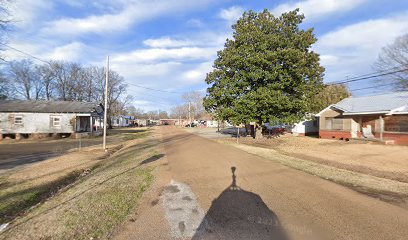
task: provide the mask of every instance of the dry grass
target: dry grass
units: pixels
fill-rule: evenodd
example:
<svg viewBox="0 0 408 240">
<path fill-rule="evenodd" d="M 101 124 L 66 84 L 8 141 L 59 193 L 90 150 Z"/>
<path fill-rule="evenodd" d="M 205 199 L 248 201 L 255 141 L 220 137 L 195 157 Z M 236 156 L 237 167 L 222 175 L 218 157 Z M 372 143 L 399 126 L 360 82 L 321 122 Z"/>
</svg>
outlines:
<svg viewBox="0 0 408 240">
<path fill-rule="evenodd" d="M 152 158 L 157 159 L 159 154 L 154 150 L 158 142 L 155 135 L 147 138 L 127 141 L 123 148 L 102 162 L 100 166 L 81 178 L 74 184 L 60 191 L 57 195 L 30 211 L 22 217 L 17 219 L 0 235 L 0 239 L 76 239 L 107 238 L 114 227 L 123 221 L 130 212 L 137 204 L 142 194 L 150 185 L 153 179 L 152 173 L 153 169 L 149 164 L 140 164 Z"/>
<path fill-rule="evenodd" d="M 32 206 L 51 196 L 62 187 L 75 181 L 83 172 L 96 166 L 107 154 L 101 150 L 92 149 L 88 151 L 75 152 L 33 164 L 27 167 L 18 169 L 14 171 L 10 171 L 0 179 L 0 221 L 3 223 L 11 220 Z"/>
<path fill-rule="evenodd" d="M 284 155 L 272 149 L 251 146 L 244 144 L 238 144 L 223 140 L 221 141 L 252 154 L 256 155 L 278 162 L 282 164 L 320 177 L 352 188 L 358 191 L 381 199 L 387 201 L 393 202 L 403 207 L 407 208 L 408 192 L 408 183 L 387 179 L 337 168 L 290 156 Z"/>
<path fill-rule="evenodd" d="M 347 142 L 338 140 L 332 140 L 307 137 L 295 137 L 288 135 L 284 135 L 273 139 L 264 139 L 260 141 L 255 141 L 250 138 L 241 138 L 240 142 L 248 145 L 266 148 L 275 150 L 283 154 L 317 163 L 355 172 L 366 174 L 374 176 L 408 183 L 408 148 L 407 146 L 385 145 L 370 142 L 354 141 Z M 225 141 L 235 141 L 231 139 Z"/>
</svg>

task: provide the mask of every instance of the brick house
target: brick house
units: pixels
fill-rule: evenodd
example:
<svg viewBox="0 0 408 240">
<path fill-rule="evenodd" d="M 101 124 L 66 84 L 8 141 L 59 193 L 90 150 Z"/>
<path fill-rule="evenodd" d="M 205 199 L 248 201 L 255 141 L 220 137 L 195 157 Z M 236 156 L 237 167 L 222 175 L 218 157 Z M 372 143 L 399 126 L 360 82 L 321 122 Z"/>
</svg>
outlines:
<svg viewBox="0 0 408 240">
<path fill-rule="evenodd" d="M 408 92 L 397 92 L 395 93 L 385 94 L 373 96 L 355 97 L 350 97 L 343 100 L 338 103 L 329 106 L 316 115 L 319 119 L 319 136 L 322 138 L 347 139 L 356 138 L 363 138 L 376 140 L 389 143 L 408 145 Z"/>
</svg>

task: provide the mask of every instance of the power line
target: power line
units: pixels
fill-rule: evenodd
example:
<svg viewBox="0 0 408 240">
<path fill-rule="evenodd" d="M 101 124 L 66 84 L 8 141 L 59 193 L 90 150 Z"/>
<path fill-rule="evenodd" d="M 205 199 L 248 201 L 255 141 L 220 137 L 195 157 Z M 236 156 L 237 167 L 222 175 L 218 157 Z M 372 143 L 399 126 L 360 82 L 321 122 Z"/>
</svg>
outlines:
<svg viewBox="0 0 408 240">
<path fill-rule="evenodd" d="M 347 80 L 345 81 L 328 83 L 328 85 L 335 85 L 347 83 L 359 81 L 365 80 L 378 77 L 383 76 L 389 75 L 401 72 L 408 71 L 408 68 L 404 68 L 406 69 L 401 69 L 396 71 L 388 72 L 376 75 L 365 77 L 353 79 Z"/>
<path fill-rule="evenodd" d="M 26 55 L 32 58 L 45 63 L 50 64 L 50 62 L 46 61 L 35 56 L 31 54 L 26 52 L 10 46 L 6 44 L 2 43 L 0 43 L 0 45 L 6 46 L 7 47 L 11 49 Z"/>
<path fill-rule="evenodd" d="M 184 92 L 177 92 L 164 90 L 158 89 L 147 87 L 142 86 L 137 84 L 127 82 L 127 84 L 141 88 L 153 91 L 161 92 L 170 93 L 177 94 L 181 94 Z"/>
<path fill-rule="evenodd" d="M 387 69 L 383 70 L 370 73 L 364 74 L 357 76 L 356 76 L 342 80 L 339 81 L 344 81 L 351 80 L 364 77 L 376 74 L 387 72 L 393 70 L 398 69 L 402 66 L 398 67 L 394 67 Z"/>
<path fill-rule="evenodd" d="M 31 54 L 19 49 L 13 47 L 3 43 L 0 43 L 2 45 L 15 51 L 19 52 L 32 58 L 45 63 L 50 64 L 50 62 L 46 61 Z M 148 90 L 160 92 L 170 93 L 177 94 L 182 94 L 182 92 L 177 92 L 164 90 L 151 88 L 142 86 L 137 84 L 127 82 L 127 84 L 131 85 Z M 3 61 L 7 62 L 6 60 L 2 59 Z"/>
<path fill-rule="evenodd" d="M 355 89 L 349 90 L 352 91 L 358 91 L 362 90 L 375 88 L 389 86 L 394 85 L 394 83 L 389 83 L 387 84 L 378 85 L 367 87 L 366 87 Z"/>
</svg>

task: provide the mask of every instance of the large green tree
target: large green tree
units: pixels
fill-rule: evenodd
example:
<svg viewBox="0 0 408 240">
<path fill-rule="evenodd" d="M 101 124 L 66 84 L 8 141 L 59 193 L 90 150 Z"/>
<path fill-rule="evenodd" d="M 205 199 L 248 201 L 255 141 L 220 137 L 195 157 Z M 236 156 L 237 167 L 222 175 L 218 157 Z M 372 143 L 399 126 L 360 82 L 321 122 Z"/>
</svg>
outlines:
<svg viewBox="0 0 408 240">
<path fill-rule="evenodd" d="M 337 103 L 346 98 L 351 96 L 351 94 L 345 85 L 326 85 L 318 94 L 314 95 L 311 99 L 311 113 L 317 113 L 321 111 L 330 105 L 333 104 Z"/>
<path fill-rule="evenodd" d="M 232 39 L 227 39 L 223 50 L 218 52 L 218 58 L 214 61 L 213 71 L 207 74 L 206 83 L 210 85 L 207 89 L 207 94 L 204 100 L 205 109 L 222 120 L 228 120 L 236 124 L 254 122 L 259 126 L 267 122 L 276 122 L 293 123 L 303 118 L 311 109 L 310 98 L 316 94 L 321 88 L 324 69 L 319 62 L 319 55 L 311 50 L 311 46 L 317 41 L 313 33 L 313 29 L 304 30 L 299 27 L 305 17 L 297 9 L 276 17 L 267 10 L 257 13 L 252 11 L 246 12 L 232 27 L 234 31 Z"/>
</svg>

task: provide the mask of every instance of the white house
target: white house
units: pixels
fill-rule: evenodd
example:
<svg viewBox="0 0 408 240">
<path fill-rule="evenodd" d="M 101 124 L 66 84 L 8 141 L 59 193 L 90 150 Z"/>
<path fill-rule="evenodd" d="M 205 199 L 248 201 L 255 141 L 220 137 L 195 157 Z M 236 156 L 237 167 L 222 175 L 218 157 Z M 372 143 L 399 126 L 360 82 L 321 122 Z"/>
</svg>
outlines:
<svg viewBox="0 0 408 240">
<path fill-rule="evenodd" d="M 289 131 L 290 132 L 294 135 L 297 136 L 316 135 L 318 134 L 319 130 L 318 120 L 316 119 L 310 119 L 312 120 L 307 120 L 301 121 L 297 123 L 292 126 L 291 127 Z"/>
<path fill-rule="evenodd" d="M 0 102 L 0 141 L 5 136 L 15 137 L 17 140 L 23 135 L 27 136 L 31 135 L 48 134 L 70 134 L 75 136 L 79 133 L 87 133 L 84 135 L 90 135 L 94 130 L 95 119 L 103 117 L 103 108 L 100 104 L 85 102 L 55 101 L 34 101 L 12 100 L 4 100 Z"/>
<path fill-rule="evenodd" d="M 134 117 L 130 116 L 126 116 L 120 115 L 121 116 L 116 116 L 111 118 L 111 122 L 113 127 L 126 127 L 132 125 L 131 120 L 134 120 Z"/>
</svg>

